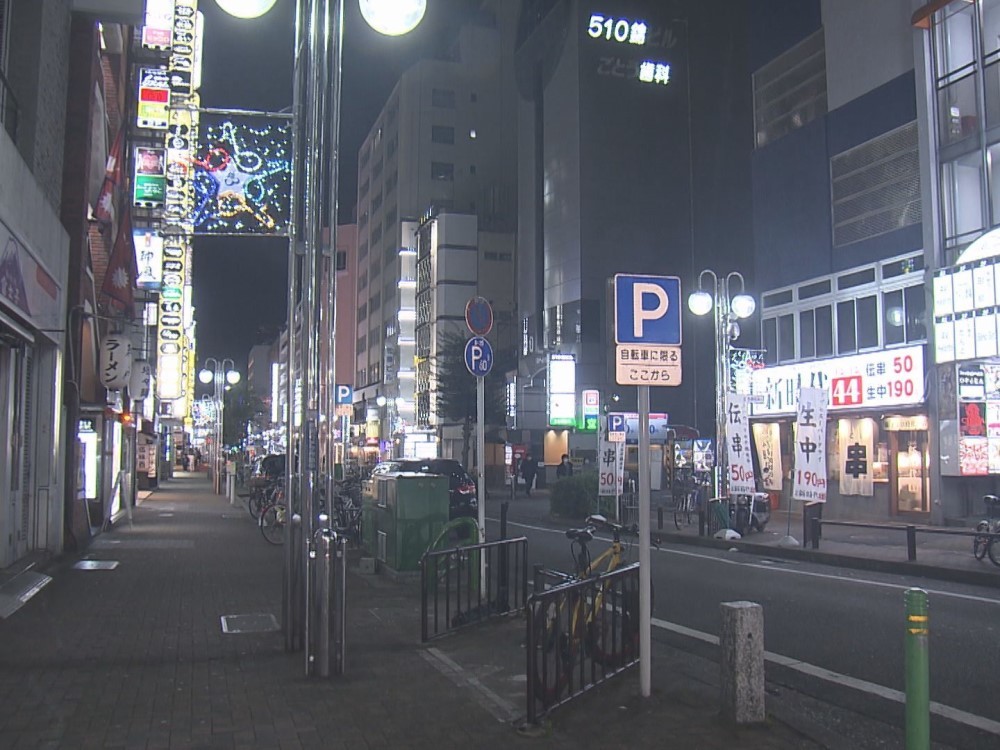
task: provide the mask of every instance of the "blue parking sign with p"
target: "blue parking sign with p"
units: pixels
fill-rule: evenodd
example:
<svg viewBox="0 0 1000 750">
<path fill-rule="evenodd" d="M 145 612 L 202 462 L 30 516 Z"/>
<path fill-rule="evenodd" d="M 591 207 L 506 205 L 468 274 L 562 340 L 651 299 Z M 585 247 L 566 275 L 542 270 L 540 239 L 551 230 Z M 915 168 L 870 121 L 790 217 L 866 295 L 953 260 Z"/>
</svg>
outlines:
<svg viewBox="0 0 1000 750">
<path fill-rule="evenodd" d="M 350 385 L 338 384 L 336 386 L 336 405 L 348 405 L 352 403 L 353 399 L 353 390 Z"/>
<path fill-rule="evenodd" d="M 618 274 L 614 277 L 615 285 L 615 341 L 619 344 L 638 344 L 668 346 L 681 346 L 681 301 L 680 281 L 678 277 Z"/>
</svg>

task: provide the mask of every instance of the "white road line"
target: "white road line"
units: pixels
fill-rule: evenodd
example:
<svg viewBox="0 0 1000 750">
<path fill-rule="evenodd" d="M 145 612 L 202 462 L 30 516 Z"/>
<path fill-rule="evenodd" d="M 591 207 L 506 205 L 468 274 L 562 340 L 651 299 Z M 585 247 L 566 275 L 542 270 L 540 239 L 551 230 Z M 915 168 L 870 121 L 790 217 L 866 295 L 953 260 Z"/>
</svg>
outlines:
<svg viewBox="0 0 1000 750">
<path fill-rule="evenodd" d="M 797 671 L 805 675 L 902 704 L 905 704 L 905 694 L 901 691 L 839 673 L 789 657 L 765 650 L 764 656 L 766 661 Z M 1000 735 L 1000 722 L 976 715 L 932 700 L 929 705 L 931 713 L 967 726 L 994 734 Z M 719 637 L 652 617 L 651 624 L 655 627 L 717 646 L 719 642 Z"/>
<path fill-rule="evenodd" d="M 754 563 L 747 558 L 733 559 L 689 551 L 662 548 L 652 550 L 664 554 L 691 557 L 723 564 L 765 570 L 772 572 L 816 578 L 902 591 L 911 587 L 908 585 L 890 583 L 862 578 L 849 577 L 796 569 L 768 564 Z M 924 588 L 931 595 L 995 605 L 1000 605 L 1000 599 L 966 594 L 944 590 Z M 555 530 L 550 528 L 508 521 L 508 525 L 545 533 L 563 536 L 565 531 Z M 611 540 L 602 538 L 603 542 Z"/>
<path fill-rule="evenodd" d="M 418 650 L 421 656 L 439 671 L 460 687 L 471 688 L 476 701 L 500 722 L 507 723 L 513 721 L 517 716 L 517 708 L 511 703 L 496 693 L 456 662 L 437 648 L 432 647 Z"/>
</svg>

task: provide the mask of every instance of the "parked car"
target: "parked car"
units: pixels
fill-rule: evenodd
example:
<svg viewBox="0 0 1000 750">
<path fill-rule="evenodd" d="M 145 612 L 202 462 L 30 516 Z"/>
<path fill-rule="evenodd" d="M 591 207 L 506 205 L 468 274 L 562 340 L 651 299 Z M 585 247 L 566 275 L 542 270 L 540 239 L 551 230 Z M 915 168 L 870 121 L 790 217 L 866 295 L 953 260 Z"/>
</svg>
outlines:
<svg viewBox="0 0 1000 750">
<path fill-rule="evenodd" d="M 460 462 L 452 459 L 434 458 L 432 459 L 396 459 L 382 462 L 373 469 L 372 475 L 376 476 L 394 472 L 414 472 L 446 476 L 449 480 L 449 516 L 451 520 L 460 517 L 478 517 L 477 487 L 475 482 L 464 468 Z"/>
</svg>

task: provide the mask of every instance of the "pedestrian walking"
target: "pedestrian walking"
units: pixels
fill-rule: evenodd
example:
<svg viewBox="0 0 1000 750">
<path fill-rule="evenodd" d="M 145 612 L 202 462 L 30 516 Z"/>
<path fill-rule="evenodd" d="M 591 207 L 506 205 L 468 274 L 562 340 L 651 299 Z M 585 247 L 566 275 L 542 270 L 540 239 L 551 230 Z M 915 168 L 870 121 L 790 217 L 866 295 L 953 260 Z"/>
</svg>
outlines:
<svg viewBox="0 0 1000 750">
<path fill-rule="evenodd" d="M 573 475 L 573 466 L 569 459 L 568 454 L 562 454 L 561 461 L 557 468 L 556 473 L 557 478 L 570 477 Z"/>
<path fill-rule="evenodd" d="M 531 454 L 527 454 L 522 460 L 520 469 L 521 475 L 525 482 L 526 497 L 531 497 L 531 489 L 536 477 L 537 469 L 536 463 Z"/>
</svg>

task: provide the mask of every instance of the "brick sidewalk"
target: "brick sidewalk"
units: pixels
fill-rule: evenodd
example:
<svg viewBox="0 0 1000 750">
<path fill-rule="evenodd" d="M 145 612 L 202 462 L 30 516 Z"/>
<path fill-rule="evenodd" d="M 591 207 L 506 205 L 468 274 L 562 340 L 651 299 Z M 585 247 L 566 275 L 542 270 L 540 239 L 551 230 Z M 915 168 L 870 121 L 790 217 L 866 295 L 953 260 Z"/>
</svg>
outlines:
<svg viewBox="0 0 1000 750">
<path fill-rule="evenodd" d="M 550 748 L 605 746 L 700 748 L 819 748 L 778 720 L 762 728 L 738 731 L 719 722 L 711 688 L 675 669 L 658 669 L 651 700 L 635 697 L 634 675 L 628 675 L 559 710 L 541 737 L 525 737 L 484 709 L 475 696 L 433 665 L 419 639 L 417 588 L 349 573 L 348 651 L 346 676 L 330 681 L 304 678 L 302 653 L 286 654 L 280 632 L 228 635 L 221 632 L 220 617 L 232 614 L 280 613 L 282 550 L 264 542 L 245 511 L 212 494 L 201 476 L 170 480 L 135 510 L 133 527 L 124 522 L 96 539 L 84 558 L 120 563 L 114 570 L 77 571 L 67 559 L 48 571 L 55 580 L 0 626 L 0 748 L 501 748 L 513 744 Z M 473 631 L 445 641 L 474 650 L 479 661 L 495 658 L 523 662 L 523 650 L 496 657 L 489 631 Z M 670 653 L 656 653 L 657 665 L 671 665 Z"/>
</svg>

